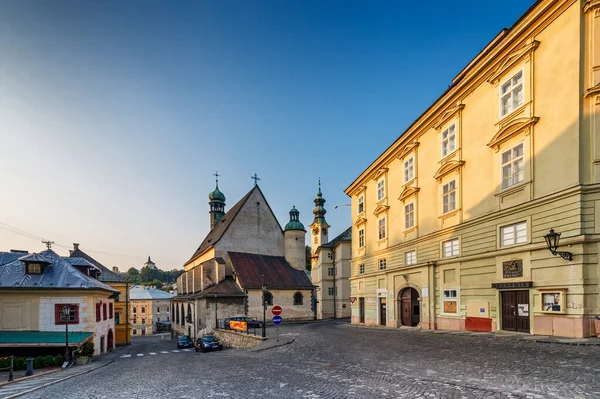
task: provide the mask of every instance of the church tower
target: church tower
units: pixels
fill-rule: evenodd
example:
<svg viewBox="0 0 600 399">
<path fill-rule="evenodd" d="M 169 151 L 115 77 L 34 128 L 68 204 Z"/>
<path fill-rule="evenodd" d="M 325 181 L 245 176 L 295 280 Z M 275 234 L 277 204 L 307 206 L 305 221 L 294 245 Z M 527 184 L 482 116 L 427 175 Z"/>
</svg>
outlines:
<svg viewBox="0 0 600 399">
<path fill-rule="evenodd" d="M 306 270 L 305 247 L 305 239 L 306 231 L 303 225 L 299 220 L 299 211 L 293 206 L 289 213 L 290 215 L 290 220 L 286 225 L 284 231 L 284 245 L 285 257 L 289 264 L 296 269 L 304 271 Z"/>
<path fill-rule="evenodd" d="M 314 201 L 316 206 L 313 211 L 314 216 L 315 215 L 313 223 L 309 227 L 312 232 L 311 247 L 314 255 L 318 247 L 328 242 L 328 230 L 330 226 L 326 223 L 325 217 L 326 211 L 324 207 L 325 200 L 322 195 L 320 179 L 319 179 L 317 196 Z"/>
<path fill-rule="evenodd" d="M 225 214 L 225 197 L 223 193 L 219 190 L 218 185 L 218 172 L 214 175 L 217 176 L 216 183 L 216 187 L 214 191 L 209 194 L 210 214 L 210 228 L 212 229 L 216 224 Z"/>
</svg>

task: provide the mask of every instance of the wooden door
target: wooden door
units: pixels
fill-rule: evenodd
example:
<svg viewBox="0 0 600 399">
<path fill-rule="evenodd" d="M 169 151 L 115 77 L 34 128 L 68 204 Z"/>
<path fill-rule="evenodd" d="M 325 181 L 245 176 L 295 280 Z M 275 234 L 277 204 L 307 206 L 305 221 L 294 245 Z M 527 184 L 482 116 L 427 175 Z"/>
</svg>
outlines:
<svg viewBox="0 0 600 399">
<path fill-rule="evenodd" d="M 360 297 L 362 298 L 359 298 L 359 323 L 365 323 L 365 301 L 364 297 Z"/>
<path fill-rule="evenodd" d="M 516 303 L 516 291 L 507 291 L 502 293 L 502 329 L 509 331 L 517 331 L 516 312 L 517 312 Z"/>
<path fill-rule="evenodd" d="M 403 296 L 401 299 L 401 322 L 403 326 L 411 326 L 412 324 L 411 303 L 411 298 L 409 297 Z"/>
<path fill-rule="evenodd" d="M 380 324 L 384 326 L 387 324 L 386 321 L 386 300 L 384 299 L 380 299 Z"/>
<path fill-rule="evenodd" d="M 516 331 L 526 333 L 530 333 L 529 303 L 529 291 L 516 291 Z"/>
</svg>

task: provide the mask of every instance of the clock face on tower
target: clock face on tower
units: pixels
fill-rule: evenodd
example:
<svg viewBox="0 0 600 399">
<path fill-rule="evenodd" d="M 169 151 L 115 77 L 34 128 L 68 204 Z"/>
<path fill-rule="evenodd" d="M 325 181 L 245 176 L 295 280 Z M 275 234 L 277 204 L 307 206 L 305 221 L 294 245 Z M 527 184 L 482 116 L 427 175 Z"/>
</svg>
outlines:
<svg viewBox="0 0 600 399">
<path fill-rule="evenodd" d="M 325 235 L 327 234 L 327 229 L 326 228 L 322 228 L 322 234 Z"/>
<path fill-rule="evenodd" d="M 313 233 L 314 235 L 318 235 L 319 233 L 319 229 L 318 227 L 314 227 L 313 229 Z"/>
</svg>

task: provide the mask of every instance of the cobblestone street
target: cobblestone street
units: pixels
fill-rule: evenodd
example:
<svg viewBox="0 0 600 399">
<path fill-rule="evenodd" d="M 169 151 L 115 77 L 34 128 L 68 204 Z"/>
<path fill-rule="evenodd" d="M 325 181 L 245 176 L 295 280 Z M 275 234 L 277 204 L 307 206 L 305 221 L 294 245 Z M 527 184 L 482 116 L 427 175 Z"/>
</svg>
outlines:
<svg viewBox="0 0 600 399">
<path fill-rule="evenodd" d="M 247 352 L 228 349 L 221 352 L 199 353 L 192 351 L 174 352 L 175 342 L 151 337 L 139 339 L 122 353 L 132 355 L 119 358 L 108 366 L 23 396 L 29 398 L 207 398 L 219 397 L 292 398 L 534 398 L 600 398 L 600 346 L 576 346 L 518 341 L 510 338 L 440 334 L 415 330 L 387 330 L 357 328 L 338 322 L 321 323 L 281 327 L 280 332 L 284 338 L 292 337 L 296 340 L 288 345 L 259 352 Z M 274 329 L 267 334 L 274 339 Z"/>
</svg>

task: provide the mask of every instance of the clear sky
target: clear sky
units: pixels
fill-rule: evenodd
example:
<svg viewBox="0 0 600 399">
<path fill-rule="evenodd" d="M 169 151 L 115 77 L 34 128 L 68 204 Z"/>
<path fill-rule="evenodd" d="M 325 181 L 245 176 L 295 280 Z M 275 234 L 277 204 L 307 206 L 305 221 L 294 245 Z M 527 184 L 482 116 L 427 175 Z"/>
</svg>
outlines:
<svg viewBox="0 0 600 399">
<path fill-rule="evenodd" d="M 189 259 L 209 230 L 208 193 L 214 189 L 214 171 L 221 173 L 220 184 L 229 208 L 252 187 L 254 172 L 262 179 L 259 184 L 283 227 L 293 204 L 299 209 L 302 223 L 311 224 L 318 177 L 322 181 L 331 239 L 351 224 L 350 207 L 333 208 L 350 200 L 342 191 L 446 89 L 455 75 L 504 27 L 510 27 L 533 2 L 529 0 L 445 1 L 236 0 L 159 1 L 147 0 L 93 1 L 1 0 L 0 5 L 0 171 L 0 251 L 16 248 L 38 251 L 45 247 L 37 240 L 9 231 L 6 224 L 58 243 L 57 252 L 67 254 L 67 246 L 79 241 L 82 249 L 107 266 L 141 267 L 148 255 L 163 269 L 179 268 Z"/>
</svg>

